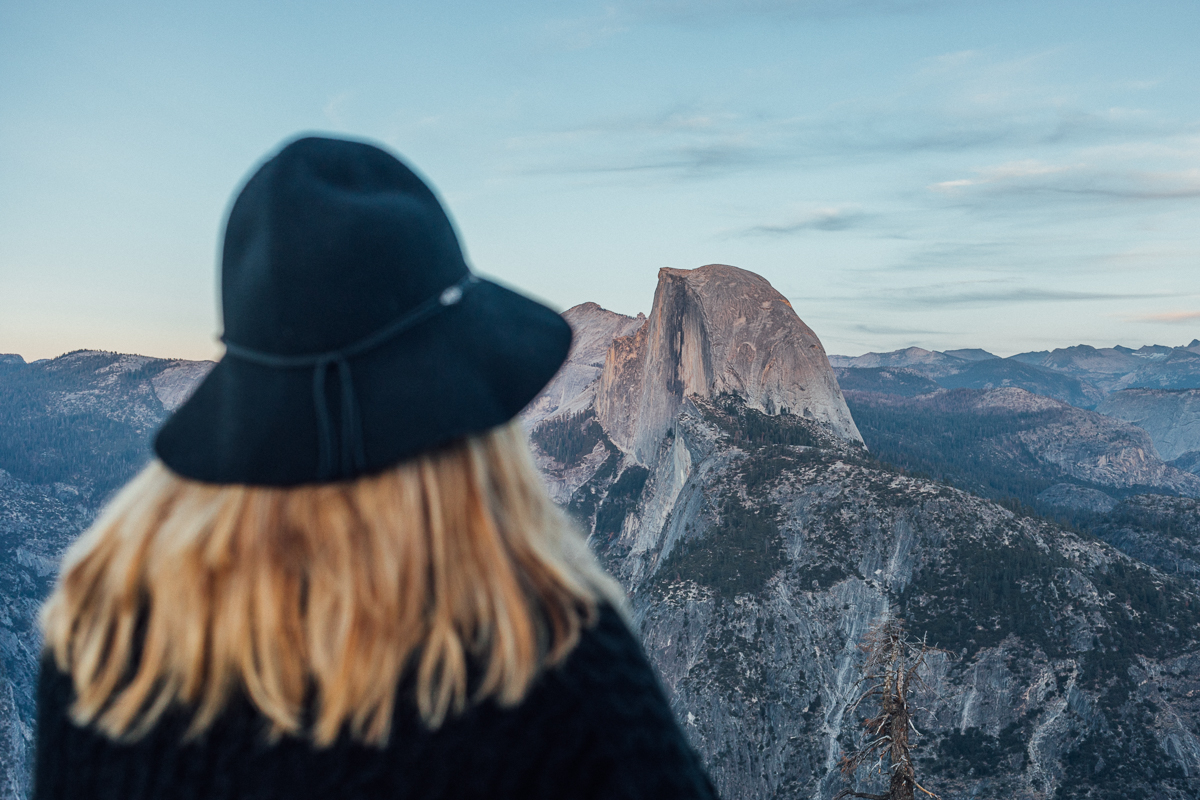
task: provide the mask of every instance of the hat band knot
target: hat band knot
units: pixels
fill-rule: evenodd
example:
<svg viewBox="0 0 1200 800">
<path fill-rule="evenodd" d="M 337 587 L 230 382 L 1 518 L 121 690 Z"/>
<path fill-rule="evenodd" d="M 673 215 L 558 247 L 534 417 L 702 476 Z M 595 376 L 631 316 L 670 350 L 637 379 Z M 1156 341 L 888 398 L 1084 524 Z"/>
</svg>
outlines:
<svg viewBox="0 0 1200 800">
<path fill-rule="evenodd" d="M 326 481 L 353 477 L 365 471 L 366 462 L 360 411 L 354 388 L 349 359 L 370 351 L 444 310 L 459 303 L 466 292 L 479 283 L 479 279 L 469 273 L 465 277 L 419 304 L 406 314 L 367 336 L 341 349 L 316 354 L 284 355 L 262 352 L 230 342 L 221 336 L 226 348 L 226 355 L 273 369 L 313 368 L 313 397 L 317 420 L 319 458 L 318 481 Z M 337 369 L 341 393 L 341 440 L 340 457 L 335 464 L 334 452 L 336 444 L 326 396 L 326 374 L 335 365 Z"/>
</svg>

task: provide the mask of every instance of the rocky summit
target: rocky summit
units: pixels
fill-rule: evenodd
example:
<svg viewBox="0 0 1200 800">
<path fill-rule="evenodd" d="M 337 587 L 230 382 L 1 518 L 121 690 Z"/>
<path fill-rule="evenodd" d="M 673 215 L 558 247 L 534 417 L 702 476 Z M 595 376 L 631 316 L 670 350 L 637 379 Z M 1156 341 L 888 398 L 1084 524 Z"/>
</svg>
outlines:
<svg viewBox="0 0 1200 800">
<path fill-rule="evenodd" d="M 735 267 L 713 264 L 693 270 L 661 269 L 649 319 L 633 335 L 615 338 L 608 349 L 596 391 L 595 414 L 613 442 L 645 464 L 655 458 L 661 439 L 684 401 L 689 397 L 711 398 L 727 393 L 740 397 L 747 406 L 770 415 L 786 413 L 820 421 L 842 438 L 861 441 L 820 341 L 796 314 L 789 301 L 758 276 Z"/>
</svg>

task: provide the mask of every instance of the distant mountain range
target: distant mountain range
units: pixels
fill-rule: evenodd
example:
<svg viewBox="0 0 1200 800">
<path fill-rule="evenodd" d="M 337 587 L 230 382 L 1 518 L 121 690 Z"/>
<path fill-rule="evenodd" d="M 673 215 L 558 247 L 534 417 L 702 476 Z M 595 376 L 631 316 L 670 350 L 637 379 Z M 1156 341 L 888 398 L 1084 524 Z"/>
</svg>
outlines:
<svg viewBox="0 0 1200 800">
<path fill-rule="evenodd" d="M 1189 345 L 1177 347 L 1155 345 L 1132 349 L 1127 347 L 1097 348 L 1083 344 L 1051 351 L 1034 351 L 1001 358 L 981 349 L 930 351 L 915 347 L 884 353 L 869 353 L 855 357 L 832 355 L 828 358 L 835 369 L 905 369 L 933 380 L 944 388 L 971 388 L 986 389 L 1013 386 L 1055 398 L 1083 408 L 1093 408 L 1111 393 L 1129 388 L 1200 389 L 1200 340 L 1193 339 Z"/>
<path fill-rule="evenodd" d="M 828 358 L 845 390 L 912 398 L 942 390 L 1015 388 L 1130 422 L 1149 432 L 1158 456 L 1183 469 L 1200 473 L 1200 340 L 1194 339 L 1189 345 L 1177 347 L 1160 346 L 1098 348 L 1082 345 L 999 358 L 983 350 L 930 351 L 915 347 L 886 353 L 869 353 L 856 357 L 833 355 Z"/>
<path fill-rule="evenodd" d="M 861 734 L 854 699 L 859 644 L 871 624 L 893 613 L 949 652 L 932 659 L 920 703 L 918 773 L 944 798 L 1195 798 L 1200 792 L 1200 340 L 1179 348 L 1068 348 L 1001 359 L 978 349 L 830 356 L 784 297 L 757 275 L 727 265 L 661 271 L 650 315 L 627 317 L 586 302 L 563 313 L 577 334 L 568 363 L 522 415 L 550 492 L 588 534 L 590 545 L 630 594 L 635 623 L 683 725 L 728 799 L 829 798 L 846 786 L 837 761 Z M 148 456 L 150 435 L 212 365 L 81 350 L 35 364 L 0 354 L 0 800 L 28 798 L 37 653 L 36 614 L 65 548 Z M 864 775 L 859 791 L 880 792 L 880 780 Z"/>
</svg>

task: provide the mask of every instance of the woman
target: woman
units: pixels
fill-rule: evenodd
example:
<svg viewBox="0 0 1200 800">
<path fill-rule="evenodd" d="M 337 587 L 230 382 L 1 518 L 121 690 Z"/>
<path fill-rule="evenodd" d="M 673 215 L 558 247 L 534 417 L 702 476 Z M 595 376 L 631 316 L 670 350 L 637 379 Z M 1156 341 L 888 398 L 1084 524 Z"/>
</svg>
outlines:
<svg viewBox="0 0 1200 800">
<path fill-rule="evenodd" d="M 57 588 L 43 611 L 46 648 L 38 699 L 36 798 L 712 798 L 712 786 L 678 727 L 649 665 L 618 613 L 622 596 L 544 492 L 515 417 L 565 360 L 571 332 L 553 311 L 469 273 L 449 221 L 431 191 L 400 161 L 368 144 L 308 137 L 289 144 L 250 178 L 230 211 L 221 261 L 226 355 L 157 435 L 155 460 L 120 493 L 65 558 Z"/>
</svg>

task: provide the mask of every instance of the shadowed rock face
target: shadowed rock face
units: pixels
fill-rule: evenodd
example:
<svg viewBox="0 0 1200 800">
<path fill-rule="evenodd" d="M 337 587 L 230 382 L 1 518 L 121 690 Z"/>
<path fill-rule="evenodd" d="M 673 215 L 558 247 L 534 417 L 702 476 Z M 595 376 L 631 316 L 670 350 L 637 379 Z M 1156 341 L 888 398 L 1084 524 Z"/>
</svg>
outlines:
<svg viewBox="0 0 1200 800">
<path fill-rule="evenodd" d="M 861 441 L 819 339 L 796 314 L 789 302 L 761 277 L 727 265 L 710 265 L 694 270 L 660 269 L 653 307 L 647 323 L 631 336 L 616 338 L 608 350 L 596 397 L 596 413 L 614 444 L 644 464 L 651 460 L 686 397 L 709 398 L 731 393 L 744 398 L 747 406 L 773 416 L 785 411 L 825 423 L 845 440 Z"/>
<path fill-rule="evenodd" d="M 610 344 L 614 338 L 632 335 L 647 321 L 643 314 L 632 317 L 607 310 L 592 301 L 572 307 L 562 314 L 572 328 L 573 340 L 567 360 L 551 382 L 522 413 L 522 420 L 527 427 L 532 427 L 544 419 L 564 413 L 571 413 L 581 410 L 591 404 L 595 388 L 594 383 L 601 373 Z"/>
</svg>

